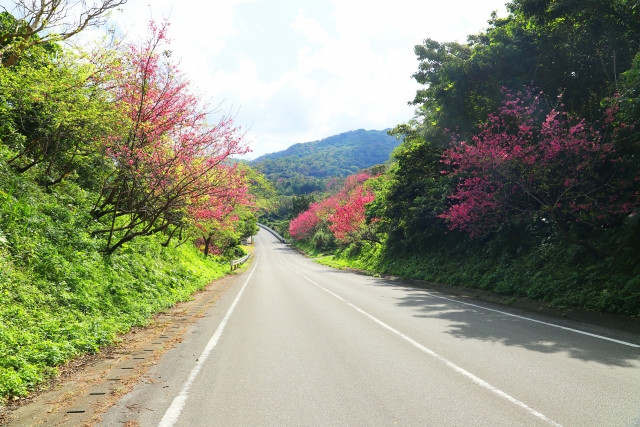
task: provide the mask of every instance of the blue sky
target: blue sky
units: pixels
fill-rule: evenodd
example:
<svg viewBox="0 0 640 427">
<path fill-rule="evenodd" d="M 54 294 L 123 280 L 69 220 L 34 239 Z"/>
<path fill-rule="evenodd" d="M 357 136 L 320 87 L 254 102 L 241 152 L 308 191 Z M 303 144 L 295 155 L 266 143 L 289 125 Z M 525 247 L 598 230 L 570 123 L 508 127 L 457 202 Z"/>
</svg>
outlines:
<svg viewBox="0 0 640 427">
<path fill-rule="evenodd" d="M 295 143 L 315 140 L 353 129 L 386 129 L 413 117 L 413 107 L 407 106 L 419 86 L 409 77 L 417 68 L 413 47 L 427 37 L 442 41 L 465 41 L 468 34 L 476 33 L 486 27 L 491 12 L 497 9 L 499 16 L 506 16 L 505 0 L 306 0 L 129 0 L 122 10 L 114 13 L 111 20 L 135 39 L 145 34 L 147 19 L 168 17 L 171 24 L 169 35 L 173 40 L 170 49 L 199 92 L 215 105 L 222 102 L 222 112 L 237 112 L 236 121 L 247 129 L 246 136 L 254 151 L 248 158 L 283 149 Z M 0 4 L 8 4 L 11 0 L 0 0 Z"/>
</svg>

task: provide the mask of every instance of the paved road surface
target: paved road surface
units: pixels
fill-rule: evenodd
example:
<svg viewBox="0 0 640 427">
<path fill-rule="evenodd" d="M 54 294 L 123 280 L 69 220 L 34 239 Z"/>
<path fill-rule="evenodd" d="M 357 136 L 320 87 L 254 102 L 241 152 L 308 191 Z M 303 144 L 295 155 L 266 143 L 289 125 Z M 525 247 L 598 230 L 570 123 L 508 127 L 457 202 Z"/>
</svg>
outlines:
<svg viewBox="0 0 640 427">
<path fill-rule="evenodd" d="M 493 426 L 640 426 L 640 337 L 465 299 L 460 299 L 387 281 L 335 270 L 316 264 L 289 249 L 263 230 L 258 236 L 254 262 L 201 321 L 190 328 L 182 344 L 168 352 L 150 374 L 152 381 L 140 384 L 102 417 L 104 427 L 120 427 L 127 421 L 138 421 L 140 426 Z"/>
</svg>

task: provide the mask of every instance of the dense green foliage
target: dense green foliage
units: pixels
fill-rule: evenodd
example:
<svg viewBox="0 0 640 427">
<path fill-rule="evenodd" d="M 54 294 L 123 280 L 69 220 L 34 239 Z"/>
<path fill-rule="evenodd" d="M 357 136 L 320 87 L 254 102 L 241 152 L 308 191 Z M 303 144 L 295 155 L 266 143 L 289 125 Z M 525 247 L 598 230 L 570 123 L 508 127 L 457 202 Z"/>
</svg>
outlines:
<svg viewBox="0 0 640 427">
<path fill-rule="evenodd" d="M 257 167 L 271 180 L 276 184 L 276 188 L 283 194 L 292 195 L 297 195 L 319 191 L 324 191 L 327 183 L 330 179 L 338 177 L 345 177 L 362 169 L 388 161 L 390 154 L 399 143 L 397 139 L 387 135 L 387 131 L 377 131 L 355 130 L 326 138 L 319 141 L 295 144 L 285 150 L 265 155 L 253 160 L 250 164 Z"/>
<path fill-rule="evenodd" d="M 150 26 L 150 40 L 140 48 L 103 48 L 93 51 L 63 47 L 53 42 L 21 44 L 3 52 L 0 68 L 0 397 L 23 396 L 56 373 L 56 367 L 82 353 L 95 352 L 134 325 L 146 323 L 151 316 L 183 300 L 215 278 L 228 272 L 228 259 L 245 255 L 239 246 L 240 239 L 256 233 L 256 209 L 273 190 L 265 178 L 245 165 L 228 163 L 229 156 L 247 152 L 241 134 L 228 117 L 213 126 L 206 122 L 206 106 L 188 90 L 188 82 L 165 57 L 158 68 L 160 54 L 154 50 L 165 36 L 166 25 Z M 12 16 L 0 12 L 0 42 L 10 29 L 20 27 Z M 204 234 L 212 256 L 203 255 L 198 237 Z"/>
<path fill-rule="evenodd" d="M 104 257 L 100 250 L 104 240 L 93 238 L 85 231 L 91 219 L 88 213 L 94 194 L 84 190 L 74 183 L 66 181 L 56 186 L 54 191 L 46 192 L 32 181 L 35 174 L 18 175 L 2 161 L 0 167 L 0 301 L 0 396 L 25 394 L 48 377 L 55 374 L 55 367 L 81 353 L 97 351 L 100 346 L 113 342 L 118 334 L 137 324 L 143 324 L 153 314 L 189 297 L 194 291 L 227 272 L 227 264 L 215 258 L 204 259 L 193 245 L 183 245 L 178 248 L 162 247 L 157 236 L 142 238 L 132 242 L 110 257 Z"/>
<path fill-rule="evenodd" d="M 639 12 L 633 0 L 516 0 L 508 5 L 511 12 L 509 16 L 501 19 L 492 16 L 488 30 L 480 34 L 469 36 L 467 43 L 448 42 L 442 43 L 429 39 L 414 48 L 419 62 L 418 70 L 413 77 L 425 87 L 417 91 L 413 104 L 419 106 L 423 132 L 428 135 L 428 142 L 447 145 L 451 137 L 442 131 L 446 129 L 458 131 L 465 138 L 474 133 L 477 125 L 486 121 L 487 114 L 495 111 L 502 101 L 502 87 L 517 91 L 525 85 L 540 88 L 552 102 L 561 92 L 568 111 L 593 122 L 601 117 L 601 100 L 617 88 L 620 73 L 630 68 L 634 57 L 638 51 L 637 36 L 640 32 Z"/>
<path fill-rule="evenodd" d="M 35 179 L 44 186 L 53 185 L 72 175 L 86 186 L 100 186 L 100 174 L 105 173 L 105 160 L 100 151 L 99 142 L 107 130 L 117 126 L 116 112 L 109 102 L 109 94 L 97 86 L 86 82 L 92 78 L 94 67 L 79 60 L 74 54 L 58 49 L 54 57 L 48 49 L 33 49 L 26 58 L 10 68 L 0 70 L 0 137 L 5 145 L 13 151 L 7 161 L 14 169 L 22 173 L 33 168 L 37 171 Z"/>
<path fill-rule="evenodd" d="M 417 108 L 417 117 L 390 132 L 404 140 L 393 154 L 394 161 L 388 172 L 369 181 L 369 188 L 375 189 L 375 200 L 367 206 L 367 219 L 376 225 L 381 245 L 362 241 L 332 248 L 318 248 L 310 238 L 297 243 L 305 250 L 334 252 L 319 261 L 336 267 L 350 267 L 461 286 L 476 287 L 496 292 L 547 301 L 555 305 L 580 307 L 635 316 L 640 315 L 640 233 L 638 207 L 640 146 L 636 126 L 640 118 L 640 56 L 637 41 L 640 31 L 638 2 L 625 0 L 514 0 L 508 6 L 510 13 L 505 19 L 492 16 L 488 30 L 468 38 L 468 43 L 442 43 L 428 39 L 414 49 L 419 63 L 414 79 L 423 85 L 412 102 Z M 505 159 L 524 147 L 509 145 L 517 133 L 544 130 L 543 119 L 558 110 L 565 121 L 554 124 L 557 128 L 553 158 L 561 164 L 569 164 L 571 139 L 579 133 L 571 124 L 582 120 L 600 154 L 578 168 L 590 168 L 588 178 L 573 179 L 569 170 L 550 165 L 552 157 L 530 157 L 500 183 L 499 175 L 507 170 L 491 168 L 503 154 Z M 536 209 L 508 204 L 516 190 L 533 193 L 519 173 L 536 168 L 539 177 L 554 176 L 558 189 L 592 185 L 583 195 L 590 202 L 543 205 Z M 501 206 L 491 198 L 477 217 L 484 221 L 482 212 L 502 218 L 475 237 L 456 228 L 447 212 L 461 203 L 461 194 L 473 194 L 480 203 L 508 181 Z M 536 112 L 542 118 L 510 133 L 509 115 L 496 116 L 503 102 L 511 100 L 508 109 L 520 104 L 521 99 L 506 96 L 520 91 L 541 94 Z M 591 217 L 558 223 L 553 216 L 559 208 L 574 216 L 581 210 Z M 473 188 L 474 183 L 484 183 L 493 172 L 493 188 Z M 602 189 L 613 193 L 606 201 L 594 197 Z M 452 152 L 466 157 L 466 176 L 460 158 L 452 161 Z M 615 154 L 615 161 L 604 163 L 605 153 Z M 465 210 L 459 210 L 456 218 L 465 220 Z"/>
</svg>

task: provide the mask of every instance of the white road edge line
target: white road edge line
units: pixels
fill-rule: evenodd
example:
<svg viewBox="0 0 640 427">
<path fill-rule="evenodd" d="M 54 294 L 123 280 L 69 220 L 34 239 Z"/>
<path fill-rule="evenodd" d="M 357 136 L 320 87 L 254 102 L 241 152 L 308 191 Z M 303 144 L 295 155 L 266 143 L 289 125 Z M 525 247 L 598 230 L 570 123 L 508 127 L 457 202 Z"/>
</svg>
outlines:
<svg viewBox="0 0 640 427">
<path fill-rule="evenodd" d="M 256 257 L 256 263 L 244 284 L 235 299 L 197 360 L 187 379 L 183 385 L 179 393 L 173 400 L 170 406 L 165 413 L 158 426 L 159 427 L 172 427 L 178 419 L 186 403 L 190 389 L 193 383 L 213 349 L 216 347 L 227 323 L 237 304 L 240 299 L 258 264 L 258 260 Z"/>
<path fill-rule="evenodd" d="M 493 309 L 479 305 L 465 302 L 455 299 L 440 296 L 430 292 L 426 292 L 426 294 L 432 297 L 441 299 L 489 311 L 495 312 L 509 316 L 541 324 L 588 336 L 616 343 L 634 348 L 640 348 L 640 345 L 592 333 L 568 327 L 563 326 L 526 317 L 499 310 Z"/>
<path fill-rule="evenodd" d="M 534 319 L 514 314 L 469 303 L 445 297 L 439 296 L 429 292 L 427 292 L 428 295 L 437 298 L 482 309 L 485 310 L 495 312 L 506 315 L 533 322 L 542 324 L 577 333 L 600 339 L 609 341 L 635 348 L 640 348 L 640 345 L 607 337 L 571 328 Z"/>
<path fill-rule="evenodd" d="M 553 327 L 596 338 L 613 342 L 635 348 L 640 348 L 640 345 L 595 334 L 584 331 L 534 319 L 494 309 L 489 308 L 482 306 L 465 302 L 455 299 L 440 296 L 430 292 L 424 292 L 428 295 L 433 297 L 450 301 L 486 310 L 495 312 L 533 322 L 542 324 Z"/>
<path fill-rule="evenodd" d="M 405 340 L 415 347 L 439 360 L 455 371 L 470 379 L 471 381 L 516 405 L 538 418 L 556 427 L 561 427 L 563 426 L 505 392 L 495 387 L 443 357 L 390 326 L 373 316 L 336 294 L 322 286 L 286 264 L 278 257 L 279 261 L 286 267 L 293 271 L 318 287 L 337 298 L 372 320 L 379 325 Z"/>
</svg>

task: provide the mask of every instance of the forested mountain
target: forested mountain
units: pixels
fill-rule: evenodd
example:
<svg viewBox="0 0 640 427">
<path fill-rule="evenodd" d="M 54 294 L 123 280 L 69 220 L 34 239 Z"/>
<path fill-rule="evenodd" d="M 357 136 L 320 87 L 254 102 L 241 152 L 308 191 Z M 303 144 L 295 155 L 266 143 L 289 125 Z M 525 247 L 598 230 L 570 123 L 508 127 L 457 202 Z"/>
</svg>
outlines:
<svg viewBox="0 0 640 427">
<path fill-rule="evenodd" d="M 317 141 L 295 144 L 285 150 L 264 155 L 250 162 L 251 166 L 256 166 L 271 180 L 277 183 L 279 189 L 287 193 L 301 194 L 323 189 L 327 178 L 345 177 L 361 169 L 385 162 L 389 159 L 391 152 L 400 143 L 397 139 L 388 135 L 386 130 L 377 131 L 361 129 L 343 133 Z"/>
</svg>

